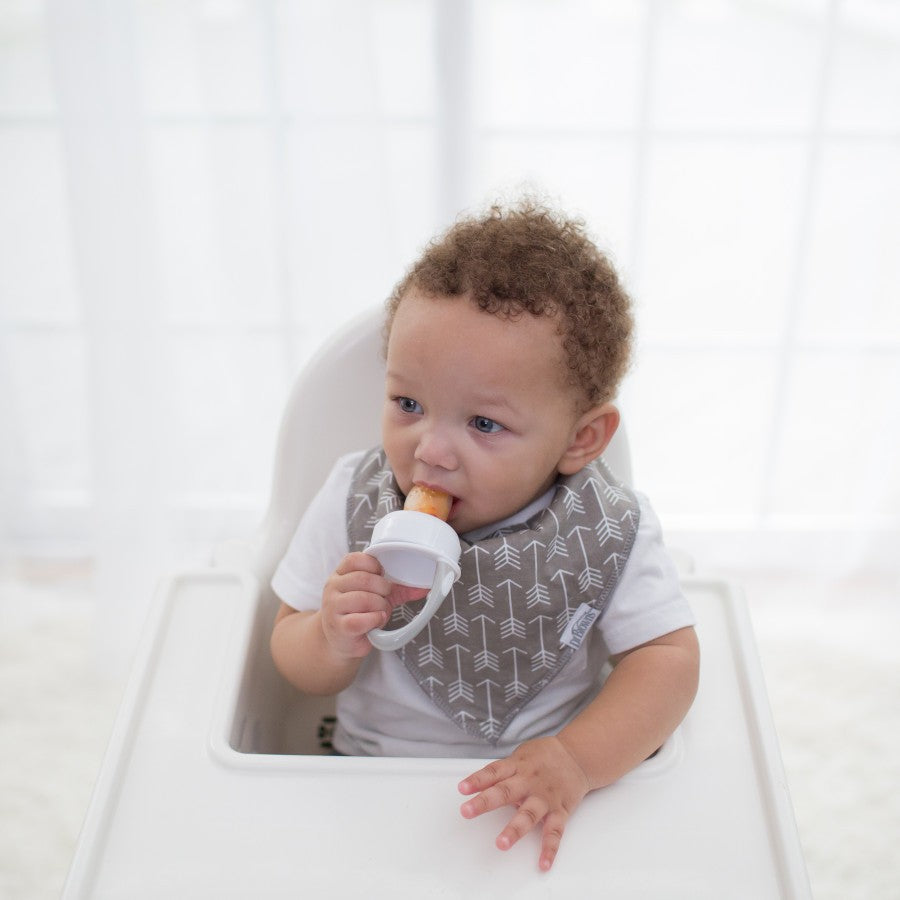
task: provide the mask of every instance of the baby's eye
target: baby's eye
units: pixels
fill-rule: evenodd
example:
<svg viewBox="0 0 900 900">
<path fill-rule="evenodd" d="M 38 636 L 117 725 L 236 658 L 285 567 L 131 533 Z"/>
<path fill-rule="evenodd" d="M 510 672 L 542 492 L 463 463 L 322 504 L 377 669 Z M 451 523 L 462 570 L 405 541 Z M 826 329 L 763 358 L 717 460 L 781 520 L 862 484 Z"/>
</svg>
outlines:
<svg viewBox="0 0 900 900">
<path fill-rule="evenodd" d="M 479 416 L 475 416 L 470 422 L 476 430 L 486 434 L 493 434 L 504 430 L 504 426 L 487 417 Z"/>
<path fill-rule="evenodd" d="M 397 397 L 396 401 L 400 409 L 404 412 L 414 414 L 421 413 L 422 409 L 419 403 L 413 399 L 408 397 Z"/>
</svg>

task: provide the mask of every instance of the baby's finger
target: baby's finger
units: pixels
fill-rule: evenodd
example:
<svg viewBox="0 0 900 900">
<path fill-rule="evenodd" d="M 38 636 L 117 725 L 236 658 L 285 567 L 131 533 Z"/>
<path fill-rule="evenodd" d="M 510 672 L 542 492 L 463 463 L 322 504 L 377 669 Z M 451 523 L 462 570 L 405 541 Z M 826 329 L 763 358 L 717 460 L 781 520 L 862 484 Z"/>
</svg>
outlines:
<svg viewBox="0 0 900 900">
<path fill-rule="evenodd" d="M 390 608 L 387 599 L 377 592 L 366 588 L 361 588 L 342 592 L 338 592 L 331 597 L 329 601 L 330 608 L 336 615 L 350 615 L 356 613 L 387 612 Z"/>
<path fill-rule="evenodd" d="M 507 759 L 501 759 L 488 764 L 459 783 L 458 790 L 465 795 L 473 794 L 483 790 L 514 774 L 514 769 Z"/>
<path fill-rule="evenodd" d="M 513 779 L 505 779 L 486 789 L 463 804 L 460 809 L 462 815 L 466 818 L 474 818 L 485 813 L 510 805 L 518 806 L 527 797 Z"/>
<path fill-rule="evenodd" d="M 335 571 L 340 575 L 345 575 L 354 572 L 368 572 L 374 574 L 381 575 L 383 571 L 382 566 L 375 557 L 363 552 L 354 552 L 346 555 L 341 561 Z"/>
<path fill-rule="evenodd" d="M 348 636 L 361 636 L 376 628 L 381 628 L 386 624 L 389 618 L 389 613 L 382 611 L 374 611 L 376 612 L 352 613 L 343 617 L 342 621 Z"/>
<path fill-rule="evenodd" d="M 548 871 L 552 866 L 557 854 L 565 828 L 566 817 L 558 813 L 549 813 L 545 819 L 542 834 L 541 854 L 539 860 L 539 868 L 543 871 Z"/>
<path fill-rule="evenodd" d="M 533 829 L 544 817 L 547 813 L 548 808 L 545 802 L 533 796 L 520 805 L 516 813 L 496 839 L 496 846 L 502 850 L 507 850 L 520 840 L 523 836 Z"/>
<path fill-rule="evenodd" d="M 358 594 L 370 594 L 378 598 L 379 602 L 386 602 L 391 593 L 392 585 L 387 579 L 380 575 L 373 573 L 361 571 L 354 571 L 344 575 L 336 575 L 332 583 L 337 593 L 353 599 L 354 604 L 359 601 Z"/>
</svg>

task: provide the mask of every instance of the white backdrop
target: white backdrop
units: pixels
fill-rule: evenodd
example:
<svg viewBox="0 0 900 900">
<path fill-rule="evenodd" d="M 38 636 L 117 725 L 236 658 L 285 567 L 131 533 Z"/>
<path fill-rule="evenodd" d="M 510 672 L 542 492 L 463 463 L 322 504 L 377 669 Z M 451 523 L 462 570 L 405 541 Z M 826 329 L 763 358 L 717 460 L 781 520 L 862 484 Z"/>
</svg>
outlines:
<svg viewBox="0 0 900 900">
<path fill-rule="evenodd" d="M 278 414 L 298 368 L 328 330 L 384 298 L 423 243 L 459 211 L 530 186 L 585 220 L 619 265 L 637 301 L 640 338 L 637 362 L 623 392 L 639 486 L 651 496 L 671 537 L 710 567 L 815 569 L 834 574 L 894 567 L 900 529 L 900 252 L 900 6 L 881 0 L 471 0 L 1 0 L 0 25 L 0 551 L 3 557 L 74 555 L 93 558 L 112 619 L 142 605 L 149 583 L 189 547 L 251 531 L 264 508 Z"/>
</svg>

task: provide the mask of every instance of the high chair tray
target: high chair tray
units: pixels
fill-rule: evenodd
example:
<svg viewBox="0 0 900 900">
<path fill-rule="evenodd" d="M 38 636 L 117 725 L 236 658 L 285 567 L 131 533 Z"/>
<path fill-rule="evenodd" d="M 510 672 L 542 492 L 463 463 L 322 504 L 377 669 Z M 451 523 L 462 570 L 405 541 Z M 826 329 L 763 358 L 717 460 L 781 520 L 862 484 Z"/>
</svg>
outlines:
<svg viewBox="0 0 900 900">
<path fill-rule="evenodd" d="M 687 719 L 660 753 L 613 786 L 589 795 L 571 819 L 552 872 L 537 871 L 539 836 L 530 834 L 507 853 L 496 850 L 493 840 L 511 813 L 502 810 L 468 822 L 461 817 L 456 783 L 484 762 L 475 760 L 367 759 L 252 750 L 266 745 L 265 729 L 288 713 L 269 697 L 254 696 L 254 669 L 264 665 L 269 618 L 260 613 L 259 587 L 248 574 L 209 570 L 179 574 L 163 585 L 114 729 L 66 885 L 65 898 L 390 897 L 571 897 L 585 894 L 621 898 L 806 898 L 810 893 L 745 603 L 726 582 L 688 577 L 683 584 L 696 614 L 702 653 L 700 690 Z"/>
</svg>

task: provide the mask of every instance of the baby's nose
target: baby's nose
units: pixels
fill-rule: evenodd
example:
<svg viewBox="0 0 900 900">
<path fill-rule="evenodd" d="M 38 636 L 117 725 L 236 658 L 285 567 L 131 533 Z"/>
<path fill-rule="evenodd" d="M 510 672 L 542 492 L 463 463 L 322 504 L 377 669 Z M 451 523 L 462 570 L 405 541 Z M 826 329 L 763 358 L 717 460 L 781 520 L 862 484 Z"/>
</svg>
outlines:
<svg viewBox="0 0 900 900">
<path fill-rule="evenodd" d="M 457 464 L 456 456 L 452 442 L 446 434 L 436 428 L 429 428 L 421 435 L 416 448 L 415 456 L 416 460 L 429 467 L 450 470 L 455 469 Z"/>
</svg>

